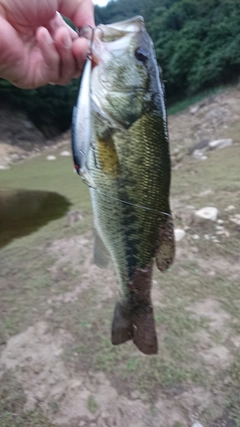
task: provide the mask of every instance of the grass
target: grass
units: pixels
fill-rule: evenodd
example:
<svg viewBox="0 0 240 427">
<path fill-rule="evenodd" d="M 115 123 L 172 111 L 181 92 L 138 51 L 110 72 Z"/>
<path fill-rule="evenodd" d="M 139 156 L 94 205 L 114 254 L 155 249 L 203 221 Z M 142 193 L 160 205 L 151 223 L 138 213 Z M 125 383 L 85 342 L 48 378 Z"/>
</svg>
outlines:
<svg viewBox="0 0 240 427">
<path fill-rule="evenodd" d="M 233 395 L 233 393 L 232 393 L 229 398 L 226 405 L 226 411 L 228 412 L 228 416 L 230 420 L 232 420 L 235 424 L 235 426 L 233 427 L 240 427 L 240 391 L 238 387 Z"/>
<path fill-rule="evenodd" d="M 47 420 L 42 411 L 40 407 L 37 406 L 35 410 L 31 411 L 24 411 L 24 406 L 26 402 L 26 398 L 22 388 L 21 384 L 17 382 L 14 376 L 11 372 L 7 372 L 1 377 L 0 388 L 0 427 L 53 427 L 53 425 Z"/>
<path fill-rule="evenodd" d="M 66 303 L 62 301 L 55 303 L 53 298 L 72 291 L 85 280 L 88 272 L 84 266 L 89 252 L 89 245 L 80 253 L 77 266 L 67 261 L 58 266 L 56 276 L 52 276 L 51 269 L 55 264 L 58 254 L 49 254 L 49 248 L 53 241 L 82 236 L 92 228 L 92 217 L 88 189 L 73 171 L 71 160 L 60 157 L 54 162 L 47 162 L 44 155 L 14 166 L 9 170 L 1 171 L 1 186 L 5 189 L 25 189 L 29 191 L 51 191 L 67 199 L 68 209 L 84 211 L 83 220 L 67 227 L 65 215 L 47 222 L 32 233 L 11 241 L 1 250 L 0 263 L 0 345 L 5 343 L 9 338 L 42 319 L 47 319 L 52 336 L 59 330 L 69 331 L 73 342 L 63 347 L 62 360 L 73 378 L 81 372 L 88 373 L 102 372 L 121 395 L 130 396 L 133 391 L 139 390 L 152 405 L 161 395 L 171 398 L 181 390 L 189 392 L 195 387 L 213 391 L 222 398 L 226 405 L 219 404 L 217 412 L 215 402 L 209 402 L 207 409 L 202 411 L 202 418 L 206 412 L 207 426 L 215 427 L 220 407 L 224 418 L 240 427 L 239 400 L 234 394 L 239 388 L 240 357 L 232 348 L 231 337 L 240 333 L 240 316 L 239 312 L 240 290 L 232 271 L 239 260 L 239 228 L 229 221 L 225 208 L 233 203 L 240 212 L 240 199 L 239 162 L 240 148 L 236 145 L 228 149 L 212 153 L 206 162 L 185 159 L 182 169 L 174 171 L 172 183 L 172 197 L 185 207 L 187 203 L 199 208 L 209 205 L 217 206 L 226 228 L 230 230 L 230 239 L 223 239 L 219 246 L 203 239 L 205 232 L 200 225 L 194 225 L 192 230 L 188 230 L 185 240 L 180 242 L 175 263 L 166 275 L 154 270 L 154 296 L 155 318 L 159 344 L 159 355 L 148 358 L 139 353 L 131 342 L 118 347 L 112 346 L 110 339 L 111 322 L 117 294 L 117 283 L 110 297 L 103 299 L 97 280 L 81 291 L 75 301 Z M 6 372 L 0 381 L 0 427 L 52 427 L 39 406 L 32 412 L 23 412 L 25 401 L 24 390 L 11 373 Z M 233 362 L 227 370 L 217 366 L 211 367 L 203 360 L 197 336 L 204 331 L 210 336 L 210 345 L 225 345 L 232 354 Z M 199 316 L 191 310 L 195 303 L 209 298 L 215 299 L 230 316 L 230 320 L 225 322 L 222 330 L 211 331 L 211 316 Z M 93 415 L 101 411 L 93 390 L 86 400 L 86 406 Z M 227 261 L 230 266 L 224 271 L 219 271 L 213 264 L 214 259 Z M 59 410 L 59 401 L 48 402 L 49 410 L 57 414 Z M 201 197 L 199 193 L 211 187 L 212 194 Z M 98 276 L 99 282 L 108 277 L 99 270 Z M 190 236 L 196 232 L 200 234 L 200 239 L 196 241 Z M 230 378 L 230 387 L 224 387 L 224 381 Z M 229 331 L 227 342 L 224 333 L 224 328 Z M 170 427 L 182 427 L 180 421 Z M 46 313 L 51 307 L 51 314 L 47 317 Z M 215 268 L 215 275 L 208 275 Z M 209 232 L 215 234 L 214 226 Z M 185 198 L 186 194 L 190 197 L 188 202 Z M 49 305 L 48 300 L 54 301 Z"/>
<path fill-rule="evenodd" d="M 90 395 L 88 398 L 87 403 L 87 407 L 89 411 L 93 414 L 97 411 L 98 407 L 98 405 L 93 395 Z"/>
</svg>

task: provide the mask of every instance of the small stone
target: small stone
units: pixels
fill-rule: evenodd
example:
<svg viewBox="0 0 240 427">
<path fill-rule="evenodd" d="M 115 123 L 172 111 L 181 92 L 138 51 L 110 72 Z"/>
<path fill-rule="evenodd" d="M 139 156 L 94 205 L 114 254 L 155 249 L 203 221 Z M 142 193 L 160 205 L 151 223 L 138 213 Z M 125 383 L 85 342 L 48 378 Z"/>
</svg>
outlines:
<svg viewBox="0 0 240 427">
<path fill-rule="evenodd" d="M 175 239 L 177 242 L 183 239 L 184 238 L 186 233 L 185 232 L 183 229 L 175 229 L 174 231 Z"/>
<path fill-rule="evenodd" d="M 197 240 L 201 237 L 200 236 L 196 234 L 191 237 L 196 240 Z"/>
<path fill-rule="evenodd" d="M 207 159 L 207 156 L 204 155 L 202 150 L 195 150 L 193 153 L 193 157 L 197 159 L 203 160 Z"/>
<path fill-rule="evenodd" d="M 219 219 L 217 221 L 218 224 L 223 224 L 225 222 L 223 220 Z"/>
<path fill-rule="evenodd" d="M 236 223 L 234 224 L 240 225 L 240 214 L 235 214 L 237 215 L 230 216 L 229 219 L 230 221 Z"/>
<path fill-rule="evenodd" d="M 191 426 L 194 427 L 203 427 L 203 425 L 198 422 L 196 422 Z"/>
<path fill-rule="evenodd" d="M 201 219 L 209 221 L 217 221 L 218 209 L 214 207 L 206 207 L 196 211 L 195 212 L 195 216 Z"/>
<path fill-rule="evenodd" d="M 0 165 L 0 170 L 5 170 L 9 169 L 9 166 Z"/>
<path fill-rule="evenodd" d="M 51 161 L 56 160 L 56 156 L 52 155 L 48 155 L 47 158 L 47 160 Z"/>
<path fill-rule="evenodd" d="M 219 140 L 216 140 L 209 142 L 209 147 L 211 150 L 220 149 L 230 146 L 233 144 L 233 140 L 231 139 L 223 139 Z"/>
<path fill-rule="evenodd" d="M 234 207 L 236 206 L 231 205 L 229 206 L 225 209 L 225 211 L 229 211 L 237 209 Z"/>
<path fill-rule="evenodd" d="M 198 254 L 199 250 L 197 247 L 192 247 L 191 250 L 191 252 L 196 254 L 197 252 Z"/>
<path fill-rule="evenodd" d="M 230 233 L 225 229 L 221 230 L 219 230 L 215 233 L 218 235 L 223 235 L 228 238 L 230 237 Z"/>
<path fill-rule="evenodd" d="M 67 156 L 65 157 L 70 156 L 71 156 L 71 153 L 69 151 L 65 150 L 66 151 L 63 151 L 59 154 L 62 156 Z"/>
<path fill-rule="evenodd" d="M 212 277 L 216 276 L 216 272 L 214 271 L 210 271 L 209 273 L 208 271 L 208 276 Z"/>
<path fill-rule="evenodd" d="M 210 189 L 206 189 L 208 190 L 205 190 L 200 193 L 199 194 L 200 197 L 203 197 L 213 194 L 213 191 Z"/>
<path fill-rule="evenodd" d="M 190 108 L 190 113 L 194 115 L 198 110 L 199 108 L 199 106 L 197 105 Z"/>
</svg>

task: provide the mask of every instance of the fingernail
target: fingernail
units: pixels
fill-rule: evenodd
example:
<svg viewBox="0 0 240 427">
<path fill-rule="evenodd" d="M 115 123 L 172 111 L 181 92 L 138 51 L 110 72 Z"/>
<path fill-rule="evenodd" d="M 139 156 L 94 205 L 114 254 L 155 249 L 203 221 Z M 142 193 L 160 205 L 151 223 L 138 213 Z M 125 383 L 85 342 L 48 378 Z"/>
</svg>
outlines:
<svg viewBox="0 0 240 427">
<path fill-rule="evenodd" d="M 65 33 L 62 39 L 62 43 L 63 45 L 66 49 L 70 49 L 72 45 L 72 41 L 70 36 L 67 32 L 66 35 Z"/>
</svg>

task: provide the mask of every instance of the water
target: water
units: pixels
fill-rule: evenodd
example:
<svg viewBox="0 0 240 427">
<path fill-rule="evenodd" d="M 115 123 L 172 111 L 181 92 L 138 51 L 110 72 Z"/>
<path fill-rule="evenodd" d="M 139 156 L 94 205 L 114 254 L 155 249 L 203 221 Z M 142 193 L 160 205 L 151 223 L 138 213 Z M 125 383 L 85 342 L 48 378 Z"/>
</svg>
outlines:
<svg viewBox="0 0 240 427">
<path fill-rule="evenodd" d="M 51 221 L 59 218 L 66 214 L 71 203 L 64 197 L 57 193 L 44 191 L 9 190 L 5 189 L 0 189 L 0 248 L 10 243 L 13 239 L 25 236 L 37 230 Z"/>
</svg>

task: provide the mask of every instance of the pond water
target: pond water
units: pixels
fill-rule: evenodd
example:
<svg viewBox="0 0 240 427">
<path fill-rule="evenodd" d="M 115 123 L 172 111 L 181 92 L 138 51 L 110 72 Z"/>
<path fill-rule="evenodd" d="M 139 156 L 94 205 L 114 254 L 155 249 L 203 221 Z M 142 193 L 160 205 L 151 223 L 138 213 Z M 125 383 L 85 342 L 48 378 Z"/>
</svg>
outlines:
<svg viewBox="0 0 240 427">
<path fill-rule="evenodd" d="M 0 248 L 10 243 L 13 239 L 21 237 L 32 233 L 44 225 L 51 221 L 59 218 L 66 214 L 70 205 L 69 200 L 57 193 L 44 191 L 16 190 L 0 189 Z"/>
</svg>

